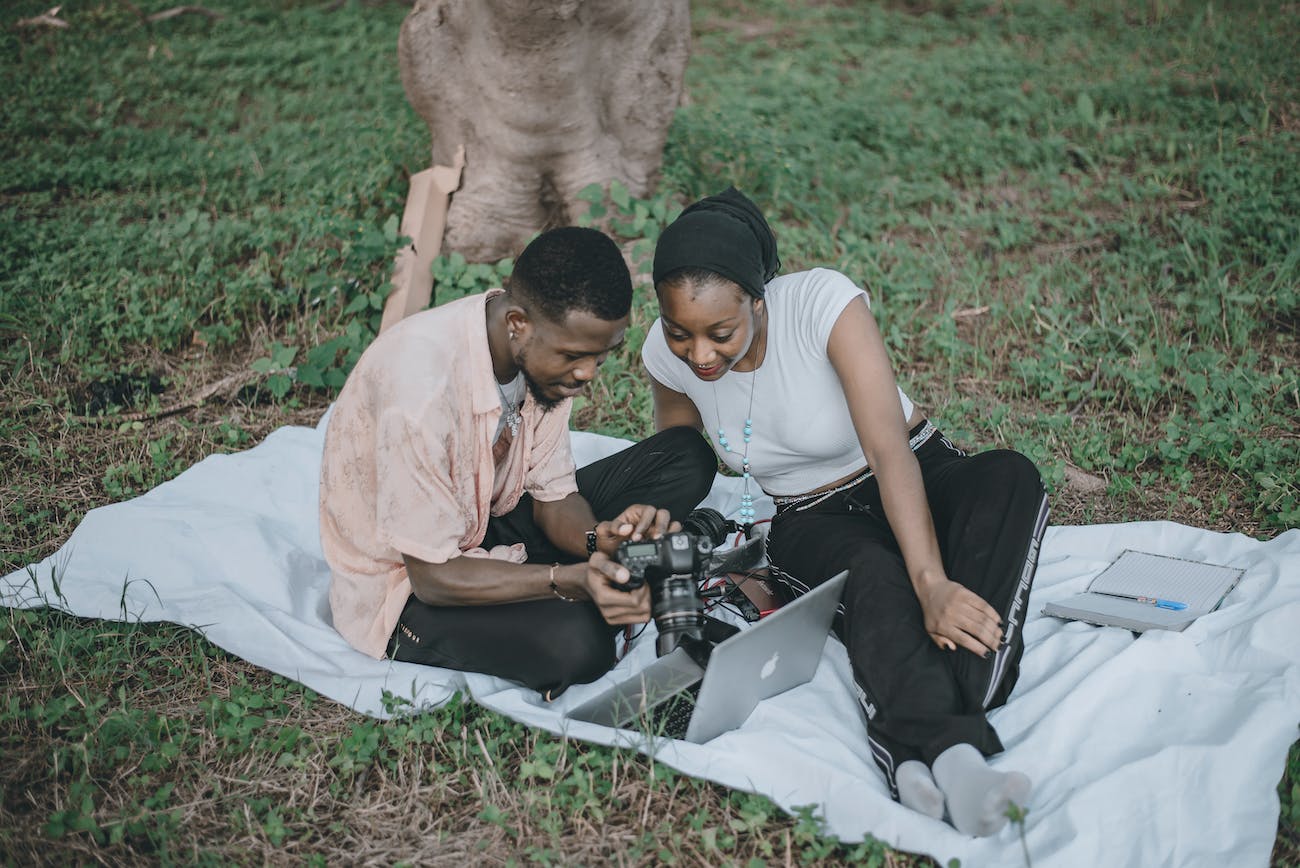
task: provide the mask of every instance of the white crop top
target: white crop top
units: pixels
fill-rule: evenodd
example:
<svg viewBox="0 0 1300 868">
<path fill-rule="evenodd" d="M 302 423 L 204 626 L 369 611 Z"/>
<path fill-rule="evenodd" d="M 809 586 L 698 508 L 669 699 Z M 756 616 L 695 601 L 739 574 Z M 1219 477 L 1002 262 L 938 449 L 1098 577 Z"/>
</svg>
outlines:
<svg viewBox="0 0 1300 868">
<path fill-rule="evenodd" d="M 768 326 L 765 356 L 760 368 L 751 372 L 729 371 L 715 383 L 701 380 L 668 349 L 660 319 L 652 323 L 641 353 L 647 371 L 662 385 L 688 396 L 697 407 L 715 451 L 730 468 L 740 473 L 744 423 L 753 389 L 752 436 L 748 454 L 752 475 L 766 493 L 779 496 L 803 494 L 836 481 L 866 466 L 866 460 L 852 422 L 840 380 L 827 354 L 828 339 L 836 320 L 851 300 L 866 293 L 840 272 L 821 268 L 777 277 L 765 286 Z M 900 408 L 905 422 L 912 415 L 913 403 L 899 388 Z M 718 445 L 718 430 L 721 425 L 734 452 L 728 453 Z"/>
</svg>

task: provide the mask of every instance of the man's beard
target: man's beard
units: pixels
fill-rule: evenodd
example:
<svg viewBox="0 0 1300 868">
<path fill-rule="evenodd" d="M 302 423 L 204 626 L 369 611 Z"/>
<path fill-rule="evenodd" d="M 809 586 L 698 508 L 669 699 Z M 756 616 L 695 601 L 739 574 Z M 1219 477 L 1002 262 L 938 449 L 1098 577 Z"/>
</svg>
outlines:
<svg viewBox="0 0 1300 868">
<path fill-rule="evenodd" d="M 557 407 L 563 399 L 553 398 L 545 394 L 543 385 L 531 376 L 527 366 L 527 349 L 521 347 L 515 361 L 523 375 L 528 391 L 544 414 L 549 412 Z"/>
<path fill-rule="evenodd" d="M 532 378 L 527 369 L 521 368 L 528 390 L 543 413 L 547 413 L 554 409 L 560 404 L 563 399 L 558 399 L 547 396 L 543 391 L 542 385 Z"/>
</svg>

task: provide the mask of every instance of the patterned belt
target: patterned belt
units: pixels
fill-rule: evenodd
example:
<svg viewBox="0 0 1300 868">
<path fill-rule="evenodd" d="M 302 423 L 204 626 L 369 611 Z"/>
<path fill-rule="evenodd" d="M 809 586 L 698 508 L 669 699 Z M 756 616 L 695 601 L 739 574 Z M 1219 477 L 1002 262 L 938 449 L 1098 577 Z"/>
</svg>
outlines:
<svg viewBox="0 0 1300 868">
<path fill-rule="evenodd" d="M 772 496 L 773 503 L 779 508 L 794 506 L 798 510 L 804 510 L 821 503 L 833 495 L 855 487 L 874 475 L 874 471 L 869 468 L 853 479 L 833 488 L 801 495 L 783 496 Z M 914 452 L 926 443 L 936 434 L 938 429 L 927 419 L 921 425 L 919 430 L 909 438 L 909 448 Z"/>
</svg>

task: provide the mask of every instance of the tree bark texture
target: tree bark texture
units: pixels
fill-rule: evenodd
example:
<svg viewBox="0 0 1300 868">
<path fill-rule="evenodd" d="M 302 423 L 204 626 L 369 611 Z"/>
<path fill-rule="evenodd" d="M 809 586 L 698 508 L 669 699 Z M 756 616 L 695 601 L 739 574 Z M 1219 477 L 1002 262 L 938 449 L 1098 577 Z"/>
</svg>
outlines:
<svg viewBox="0 0 1300 868">
<path fill-rule="evenodd" d="M 433 165 L 450 165 L 460 144 L 466 147 L 461 188 L 452 196 L 443 250 L 460 252 L 472 261 L 489 261 L 515 254 L 532 234 L 542 229 L 574 222 L 587 206 L 576 195 L 587 185 L 620 179 L 634 196 L 645 195 L 657 179 L 667 132 L 680 97 L 690 43 L 689 0 L 418 0 L 401 27 L 398 49 L 402 80 L 408 99 L 431 129 Z"/>
</svg>

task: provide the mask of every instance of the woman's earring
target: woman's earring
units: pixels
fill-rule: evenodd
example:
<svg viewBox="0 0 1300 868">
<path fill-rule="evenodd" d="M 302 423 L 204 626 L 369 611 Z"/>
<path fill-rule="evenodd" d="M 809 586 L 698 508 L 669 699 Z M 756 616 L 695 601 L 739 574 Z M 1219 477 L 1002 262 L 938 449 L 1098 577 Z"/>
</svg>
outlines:
<svg viewBox="0 0 1300 868">
<path fill-rule="evenodd" d="M 514 341 L 516 338 L 516 333 L 514 330 L 510 330 L 508 333 L 509 340 Z"/>
</svg>

